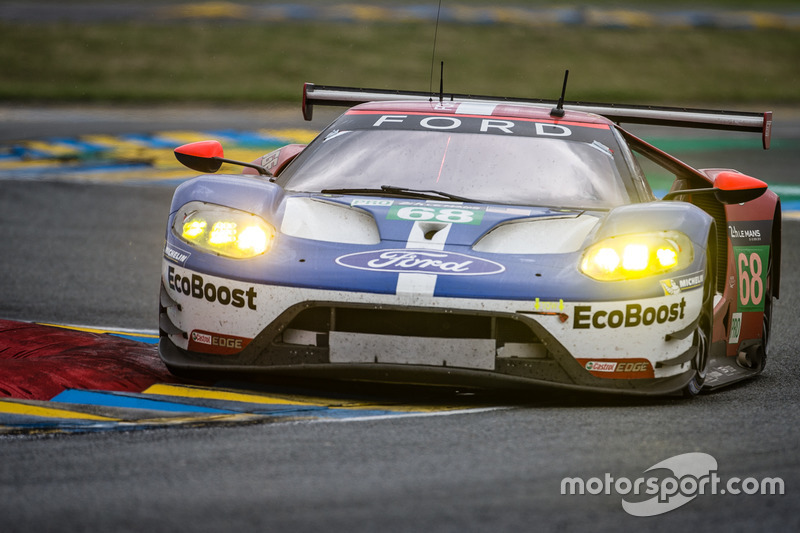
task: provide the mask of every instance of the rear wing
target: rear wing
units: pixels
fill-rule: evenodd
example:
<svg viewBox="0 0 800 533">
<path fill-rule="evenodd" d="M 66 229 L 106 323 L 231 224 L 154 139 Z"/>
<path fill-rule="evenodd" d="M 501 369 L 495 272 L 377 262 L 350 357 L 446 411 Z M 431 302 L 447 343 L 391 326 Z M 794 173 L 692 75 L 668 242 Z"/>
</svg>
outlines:
<svg viewBox="0 0 800 533">
<path fill-rule="evenodd" d="M 563 105 L 564 109 L 591 113 L 603 116 L 617 123 L 627 123 L 751 132 L 761 134 L 764 150 L 770 147 L 772 124 L 772 112 L 749 112 L 695 109 L 687 108 L 564 101 Z M 306 121 L 312 119 L 314 105 L 342 106 L 350 107 L 362 103 L 377 101 L 433 101 L 441 96 L 427 92 L 371 89 L 316 85 L 312 83 L 305 83 L 303 91 L 303 115 Z M 557 100 L 516 98 L 457 94 L 447 94 L 443 96 L 449 101 L 480 101 L 500 103 L 526 104 L 540 106 L 557 106 Z"/>
</svg>

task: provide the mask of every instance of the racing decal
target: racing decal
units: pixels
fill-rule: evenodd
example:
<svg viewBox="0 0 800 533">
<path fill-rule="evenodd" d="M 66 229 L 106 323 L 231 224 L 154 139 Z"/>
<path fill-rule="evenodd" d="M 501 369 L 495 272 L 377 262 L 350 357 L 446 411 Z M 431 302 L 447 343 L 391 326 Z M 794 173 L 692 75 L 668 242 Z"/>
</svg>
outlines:
<svg viewBox="0 0 800 533">
<path fill-rule="evenodd" d="M 241 337 L 226 335 L 199 330 L 193 330 L 189 337 L 188 349 L 191 351 L 224 355 L 232 355 L 238 353 L 248 345 L 252 339 Z"/>
<path fill-rule="evenodd" d="M 376 199 L 355 199 L 350 202 L 351 207 L 356 206 L 369 206 L 386 207 L 394 205 L 394 200 Z"/>
<path fill-rule="evenodd" d="M 732 315 L 730 329 L 729 340 L 729 344 L 738 344 L 741 331 L 742 319 L 742 312 L 739 313 L 735 313 Z"/>
<path fill-rule="evenodd" d="M 649 307 L 634 303 L 612 309 L 607 307 L 599 309 L 592 305 L 578 305 L 574 306 L 573 329 L 582 329 L 627 328 L 669 323 L 684 318 L 685 312 L 686 300 L 682 297 L 680 302 Z"/>
<path fill-rule="evenodd" d="M 593 375 L 597 377 L 613 379 L 633 379 L 654 378 L 654 373 L 653 366 L 647 359 L 639 358 L 632 359 L 577 359 L 581 366 Z"/>
<path fill-rule="evenodd" d="M 704 280 L 704 272 L 696 272 L 694 273 L 675 278 L 660 281 L 662 288 L 664 289 L 665 295 L 675 295 L 682 292 L 702 287 Z"/>
<path fill-rule="evenodd" d="M 280 159 L 280 150 L 276 150 L 272 152 L 263 156 L 260 161 L 261 166 L 268 171 L 270 171 L 277 166 Z"/>
<path fill-rule="evenodd" d="M 464 133 L 525 136 L 530 137 L 559 138 L 591 143 L 597 139 L 598 130 L 610 131 L 610 127 L 606 124 L 573 122 L 567 121 L 550 121 L 541 119 L 461 114 L 455 115 L 447 113 L 425 113 L 409 112 L 401 114 L 388 114 L 382 111 L 350 110 L 339 122 L 342 127 L 357 129 L 375 129 L 445 131 Z"/>
<path fill-rule="evenodd" d="M 731 221 L 728 226 L 733 253 L 735 281 L 738 282 L 738 300 L 737 311 L 764 311 L 764 306 L 770 247 L 771 221 Z"/>
<path fill-rule="evenodd" d="M 231 288 L 224 285 L 216 285 L 205 281 L 201 275 L 194 273 L 189 276 L 182 276 L 176 273 L 174 267 L 169 265 L 167 279 L 169 288 L 175 292 L 212 303 L 217 303 L 225 306 L 229 305 L 238 308 L 257 309 L 255 301 L 257 297 L 256 289 L 251 286 L 246 289 L 238 288 Z"/>
<path fill-rule="evenodd" d="M 745 245 L 755 245 L 768 244 L 770 235 L 771 225 L 771 221 L 731 221 L 728 226 L 731 242 L 734 246 Z"/>
<path fill-rule="evenodd" d="M 341 266 L 356 269 L 380 272 L 403 273 L 417 273 L 443 275 L 488 275 L 497 274 L 505 271 L 505 267 L 496 262 L 459 253 L 434 250 L 402 249 L 387 249 L 349 254 L 337 258 L 335 262 Z"/>
<path fill-rule="evenodd" d="M 184 266 L 186 262 L 192 253 L 176 245 L 167 243 L 164 250 L 164 256 L 168 259 L 182 266 Z"/>
<path fill-rule="evenodd" d="M 459 208 L 447 207 L 413 206 L 395 205 L 388 212 L 387 219 L 392 220 L 431 221 L 460 224 L 479 225 L 483 219 L 484 211 L 478 208 L 460 207 Z"/>
<path fill-rule="evenodd" d="M 766 280 L 770 247 L 764 244 L 760 246 L 733 247 L 736 274 L 738 279 L 738 304 L 737 309 L 741 311 L 764 311 Z"/>
<path fill-rule="evenodd" d="M 484 118 L 459 118 L 447 115 L 432 115 L 419 118 L 409 119 L 416 129 L 441 130 L 452 130 L 467 131 L 473 133 L 492 133 L 515 134 L 514 129 L 526 129 L 526 136 L 570 137 L 573 133 L 571 129 L 564 125 L 539 122 L 520 121 L 515 119 L 516 121 Z M 410 115 L 381 115 L 372 126 L 376 128 L 388 123 L 392 125 L 405 124 Z"/>
<path fill-rule="evenodd" d="M 559 312 L 559 313 L 564 311 L 564 302 L 562 298 L 557 301 L 543 301 L 538 298 L 535 298 L 534 307 L 535 311 Z"/>
</svg>

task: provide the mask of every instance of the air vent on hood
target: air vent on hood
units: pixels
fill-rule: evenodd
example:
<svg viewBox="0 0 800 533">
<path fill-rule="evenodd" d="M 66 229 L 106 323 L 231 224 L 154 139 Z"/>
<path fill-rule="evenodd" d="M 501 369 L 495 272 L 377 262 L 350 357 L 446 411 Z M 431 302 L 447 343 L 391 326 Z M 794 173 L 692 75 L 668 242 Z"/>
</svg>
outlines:
<svg viewBox="0 0 800 533">
<path fill-rule="evenodd" d="M 589 234 L 598 223 L 599 219 L 590 215 L 583 214 L 577 217 L 566 217 L 539 219 L 530 219 L 518 220 L 499 225 L 488 233 L 473 246 L 474 250 L 480 252 L 514 254 L 539 254 L 568 253 L 578 251 Z"/>
<path fill-rule="evenodd" d="M 342 205 L 306 197 L 294 197 L 286 199 L 285 212 L 280 229 L 282 233 L 290 236 L 321 241 L 351 244 L 376 244 L 380 242 L 380 233 L 373 217 L 365 211 Z"/>
</svg>

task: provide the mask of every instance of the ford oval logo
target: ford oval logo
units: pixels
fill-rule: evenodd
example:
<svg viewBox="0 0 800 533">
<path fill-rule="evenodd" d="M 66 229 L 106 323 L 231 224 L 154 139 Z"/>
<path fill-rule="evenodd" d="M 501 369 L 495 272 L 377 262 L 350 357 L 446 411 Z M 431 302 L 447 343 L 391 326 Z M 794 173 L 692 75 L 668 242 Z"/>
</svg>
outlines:
<svg viewBox="0 0 800 533">
<path fill-rule="evenodd" d="M 497 274 L 505 271 L 505 267 L 499 263 L 458 253 L 434 250 L 406 249 L 388 249 L 382 250 L 355 253 L 342 256 L 336 259 L 336 263 L 345 267 L 363 270 L 399 273 L 420 273 L 442 275 L 484 275 Z"/>
</svg>

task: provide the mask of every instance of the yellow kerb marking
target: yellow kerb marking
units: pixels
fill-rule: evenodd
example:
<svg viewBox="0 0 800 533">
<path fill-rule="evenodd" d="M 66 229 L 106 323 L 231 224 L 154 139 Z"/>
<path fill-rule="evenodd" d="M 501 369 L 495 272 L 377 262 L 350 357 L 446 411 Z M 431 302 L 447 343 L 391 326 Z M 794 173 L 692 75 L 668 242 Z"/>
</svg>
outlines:
<svg viewBox="0 0 800 533">
<path fill-rule="evenodd" d="M 239 393 L 220 390 L 195 387 L 160 384 L 156 384 L 148 388 L 144 393 L 147 394 L 191 398 L 198 398 L 247 403 L 282 405 L 294 405 L 303 406 L 316 405 L 308 402 L 294 401 L 281 398 L 254 394 Z"/>
<path fill-rule="evenodd" d="M 111 334 L 131 336 L 136 337 L 151 338 L 156 339 L 160 337 L 156 334 L 150 334 L 134 332 L 127 332 L 94 328 L 46 323 L 39 323 L 40 325 L 84 332 L 103 334 Z"/>
<path fill-rule="evenodd" d="M 0 400 L 0 412 L 11 414 L 15 414 L 48 418 L 94 420 L 99 421 L 119 421 L 120 419 L 78 412 L 43 407 L 5 400 Z"/>
</svg>

